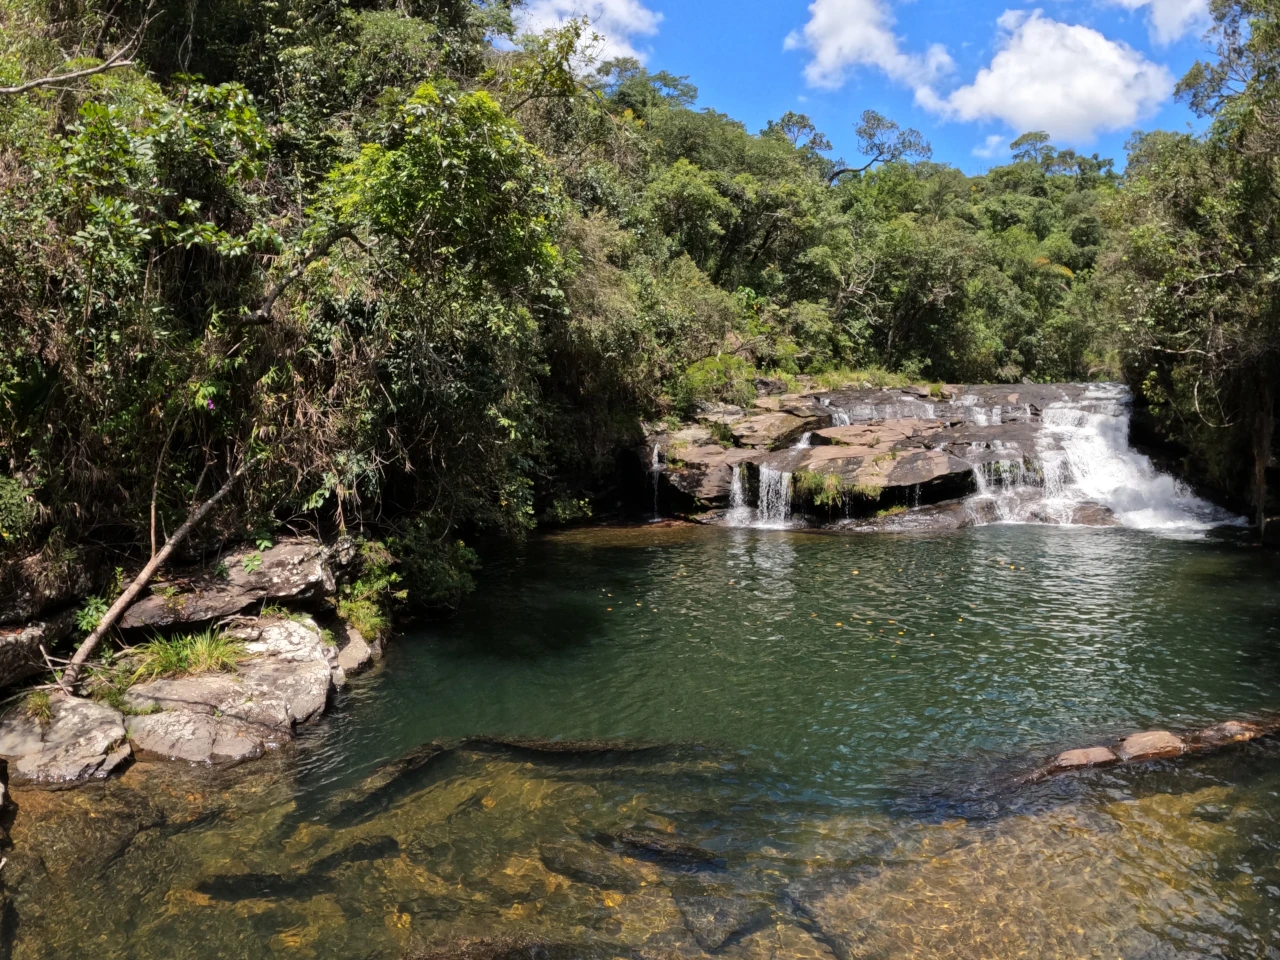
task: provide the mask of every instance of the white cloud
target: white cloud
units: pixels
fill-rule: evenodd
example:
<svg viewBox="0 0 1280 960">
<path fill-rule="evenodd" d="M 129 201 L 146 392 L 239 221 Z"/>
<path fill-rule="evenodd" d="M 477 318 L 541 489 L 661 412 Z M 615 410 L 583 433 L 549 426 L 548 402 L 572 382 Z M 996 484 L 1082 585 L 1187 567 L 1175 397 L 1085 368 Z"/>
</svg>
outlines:
<svg viewBox="0 0 1280 960">
<path fill-rule="evenodd" d="M 1072 142 L 1090 142 L 1098 132 L 1125 128 L 1151 113 L 1173 92 L 1174 80 L 1167 67 L 1150 62 L 1130 46 L 1110 40 L 1094 29 L 1047 19 L 1038 12 L 1007 11 L 998 21 L 1003 34 L 1000 50 L 972 82 L 941 98 L 930 89 L 917 90 L 917 100 L 928 108 L 950 118 L 966 121 L 999 120 L 1016 131 L 1045 130 L 1056 138 Z"/>
<path fill-rule="evenodd" d="M 664 15 L 647 7 L 639 0 L 531 0 L 528 4 L 518 10 L 518 25 L 523 32 L 536 33 L 562 25 L 570 19 L 586 16 L 590 22 L 592 31 L 601 36 L 604 42 L 602 48 L 593 51 L 601 60 L 622 57 L 634 57 L 643 61 L 647 58 L 635 45 L 640 38 L 656 35 Z"/>
<path fill-rule="evenodd" d="M 993 134 L 986 137 L 984 143 L 974 148 L 972 152 L 975 156 L 986 158 L 994 158 L 1008 151 L 1008 143 L 1010 138 L 1002 134 Z"/>
<path fill-rule="evenodd" d="M 1108 0 L 1112 3 L 1132 11 L 1149 8 L 1149 23 L 1152 36 L 1159 43 L 1166 44 L 1176 41 L 1196 29 L 1205 27 L 1209 21 L 1209 0 Z"/>
<path fill-rule="evenodd" d="M 794 31 L 787 37 L 784 45 L 787 50 L 807 49 L 812 56 L 804 70 L 810 87 L 836 90 L 845 83 L 851 70 L 859 65 L 879 68 L 892 79 L 916 89 L 927 86 L 953 67 L 952 59 L 942 45 L 933 45 L 924 55 L 904 53 L 893 30 L 893 17 L 883 0 L 815 0 L 809 7 L 810 19 L 801 31 Z"/>
</svg>

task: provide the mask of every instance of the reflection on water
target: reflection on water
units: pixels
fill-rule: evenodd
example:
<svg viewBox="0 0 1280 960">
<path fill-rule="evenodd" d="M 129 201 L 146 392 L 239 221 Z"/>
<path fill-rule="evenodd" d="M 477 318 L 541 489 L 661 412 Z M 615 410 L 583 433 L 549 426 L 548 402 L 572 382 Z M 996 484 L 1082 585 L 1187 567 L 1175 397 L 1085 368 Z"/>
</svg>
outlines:
<svg viewBox="0 0 1280 960">
<path fill-rule="evenodd" d="M 989 528 L 943 539 L 848 538 L 717 530 L 588 531 L 535 544 L 492 573 L 484 594 L 456 620 L 404 640 L 385 672 L 363 681 L 297 749 L 241 771 L 178 773 L 139 764 L 121 781 L 73 793 L 23 793 L 5 880 L 11 903 L 3 928 L 17 958 L 171 958 L 460 956 L 455 945 L 504 937 L 569 957 L 1268 957 L 1280 939 L 1280 743 L 1256 743 L 1219 755 L 1012 788 L 1011 776 L 1054 749 L 1158 723 L 1193 725 L 1277 706 L 1278 607 L 1274 561 L 1226 544 L 1166 542 L 1124 531 Z M 461 739 L 478 737 L 624 738 L 658 745 L 638 752 Z M 440 744 L 376 774 L 381 765 L 435 739 Z"/>
</svg>

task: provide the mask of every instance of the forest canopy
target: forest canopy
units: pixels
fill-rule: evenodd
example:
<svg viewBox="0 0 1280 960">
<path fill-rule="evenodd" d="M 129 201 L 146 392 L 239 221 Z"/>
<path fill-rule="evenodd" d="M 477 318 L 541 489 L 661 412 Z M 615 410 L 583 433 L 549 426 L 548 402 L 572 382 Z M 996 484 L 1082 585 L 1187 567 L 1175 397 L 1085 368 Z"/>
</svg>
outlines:
<svg viewBox="0 0 1280 960">
<path fill-rule="evenodd" d="M 864 380 L 870 368 L 911 381 L 996 382 L 1125 379 L 1199 480 L 1261 512 L 1271 451 L 1280 329 L 1280 12 L 1274 2 L 1215 3 L 1217 58 L 1193 68 L 1179 90 L 1208 123 L 1205 134 L 1136 134 L 1122 174 L 1112 159 L 1061 149 L 1038 130 L 1015 139 L 1011 162 L 974 177 L 934 160 L 923 135 L 869 110 L 856 128 L 862 157 L 839 159 L 809 117 L 789 112 L 757 132 L 699 103 L 691 80 L 624 60 L 583 64 L 584 22 L 537 37 L 519 36 L 506 0 L 417 2 L 0 0 L 0 509 L 0 560 L 7 592 L 37 580 L 52 592 L 87 551 L 142 558 L 229 477 L 240 480 L 199 536 L 209 541 L 269 534 L 283 526 L 359 530 L 386 541 L 413 574 L 420 603 L 446 603 L 465 587 L 473 555 L 460 539 L 480 531 L 518 537 L 541 521 L 572 521 L 591 509 L 644 422 L 684 414 L 700 401 L 753 398 L 757 377 Z"/>
</svg>

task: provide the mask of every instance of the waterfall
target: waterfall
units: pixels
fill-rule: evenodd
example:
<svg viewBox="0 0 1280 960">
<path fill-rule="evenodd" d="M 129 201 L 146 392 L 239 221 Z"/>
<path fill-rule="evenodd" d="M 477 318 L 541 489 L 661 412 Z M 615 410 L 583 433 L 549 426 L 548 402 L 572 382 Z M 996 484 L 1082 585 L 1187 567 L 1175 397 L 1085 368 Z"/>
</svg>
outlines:
<svg viewBox="0 0 1280 960">
<path fill-rule="evenodd" d="M 972 445 L 967 452 L 956 452 L 974 465 L 976 494 L 971 498 L 974 506 L 989 505 L 987 512 L 971 510 L 971 515 L 993 518 L 998 522 L 1029 522 L 1072 523 L 1079 506 L 1096 503 L 1110 510 L 1120 524 L 1133 528 L 1179 532 L 1200 531 L 1241 520 L 1194 495 L 1186 485 L 1155 468 L 1151 461 L 1128 446 L 1131 395 L 1121 384 L 1091 384 L 1078 402 L 1055 402 L 1042 411 L 1034 449 L 1024 452 L 1015 444 L 998 441 Z M 973 398 L 963 397 L 966 419 L 980 426 L 1002 423 L 1001 406 L 983 407 Z M 1025 407 L 1021 414 L 1032 415 Z"/>
<path fill-rule="evenodd" d="M 1066 503 L 1095 502 L 1110 508 L 1122 525 L 1145 529 L 1173 531 L 1195 531 L 1242 521 L 1195 495 L 1184 483 L 1156 469 L 1150 459 L 1129 447 L 1130 395 L 1125 387 L 1113 384 L 1090 385 L 1082 404 L 1055 403 L 1042 412 L 1042 428 L 1037 440 L 1045 501 Z"/>
<path fill-rule="evenodd" d="M 794 448 L 797 449 L 807 449 L 811 447 L 813 433 L 810 431 L 802 434 Z"/>
<path fill-rule="evenodd" d="M 659 445 L 655 443 L 652 448 L 652 453 L 650 467 L 653 491 L 653 511 L 652 516 L 654 520 L 660 519 L 659 506 L 659 494 L 661 466 Z"/>
<path fill-rule="evenodd" d="M 782 472 L 762 464 L 759 471 L 759 485 L 757 519 L 759 526 L 777 528 L 787 526 L 791 513 L 791 473 Z"/>
<path fill-rule="evenodd" d="M 750 526 L 753 518 L 753 513 L 746 501 L 746 494 L 744 478 L 744 472 L 741 465 L 734 463 L 731 468 L 731 483 L 729 503 L 729 511 L 726 518 L 727 524 L 735 527 Z"/>
</svg>

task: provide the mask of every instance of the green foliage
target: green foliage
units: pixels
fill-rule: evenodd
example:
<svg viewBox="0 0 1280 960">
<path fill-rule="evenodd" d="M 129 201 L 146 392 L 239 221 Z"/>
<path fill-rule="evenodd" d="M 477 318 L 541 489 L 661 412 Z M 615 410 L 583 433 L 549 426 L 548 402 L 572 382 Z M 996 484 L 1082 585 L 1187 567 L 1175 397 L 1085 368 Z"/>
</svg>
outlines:
<svg viewBox="0 0 1280 960">
<path fill-rule="evenodd" d="M 404 524 L 389 541 L 389 547 L 396 553 L 403 582 L 413 585 L 407 599 L 415 606 L 428 609 L 456 607 L 475 587 L 472 575 L 479 565 L 479 556 L 462 541 L 449 536 L 447 528 L 422 517 L 417 517 Z"/>
<path fill-rule="evenodd" d="M 357 581 L 341 586 L 337 608 L 337 614 L 370 641 L 384 638 L 392 626 L 388 606 L 393 602 L 407 599 L 407 591 L 395 589 L 402 579 L 395 569 L 397 560 L 382 542 L 364 541 L 359 547 L 360 573 Z"/>
<path fill-rule="evenodd" d="M 36 511 L 26 491 L 20 483 L 12 478 L 0 476 L 0 548 L 25 538 L 36 521 Z"/>
<path fill-rule="evenodd" d="M 754 400 L 756 393 L 754 381 L 759 374 L 752 365 L 742 358 L 735 355 L 719 355 L 699 362 L 686 369 L 684 379 L 684 392 L 688 403 L 699 400 L 712 400 L 747 406 Z"/>
<path fill-rule="evenodd" d="M 25 716 L 43 725 L 49 724 L 53 718 L 52 700 L 48 690 L 33 690 L 24 697 L 23 704 L 23 712 Z"/>
<path fill-rule="evenodd" d="M 231 672 L 246 655 L 243 643 L 211 629 L 198 633 L 155 639 L 130 651 L 133 671 L 130 683 L 145 678 L 191 676 L 214 672 Z"/>
<path fill-rule="evenodd" d="M 101 596 L 89 596 L 76 611 L 75 620 L 77 629 L 86 634 L 96 629 L 98 625 L 110 607 L 110 601 Z"/>
<path fill-rule="evenodd" d="M 805 470 L 796 473 L 793 478 L 793 489 L 798 496 L 808 499 L 816 506 L 831 510 L 843 505 L 850 488 L 838 473 L 819 473 L 815 471 Z"/>
</svg>

